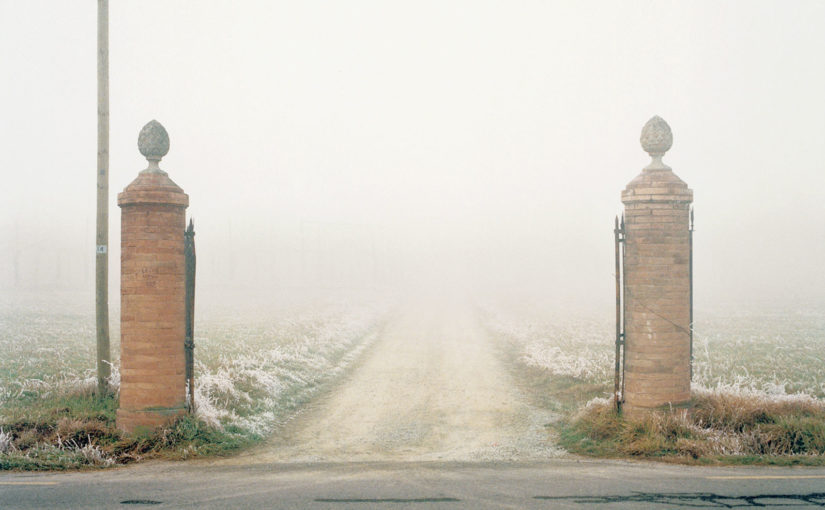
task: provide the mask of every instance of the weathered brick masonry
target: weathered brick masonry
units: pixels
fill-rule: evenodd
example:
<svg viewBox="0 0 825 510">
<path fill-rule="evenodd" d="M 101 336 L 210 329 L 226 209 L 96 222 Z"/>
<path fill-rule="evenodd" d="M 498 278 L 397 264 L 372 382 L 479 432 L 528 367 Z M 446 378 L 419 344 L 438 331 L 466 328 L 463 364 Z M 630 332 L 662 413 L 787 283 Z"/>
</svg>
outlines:
<svg viewBox="0 0 825 510">
<path fill-rule="evenodd" d="M 661 407 L 688 408 L 690 401 L 690 265 L 689 213 L 693 191 L 660 160 L 672 143 L 670 129 L 662 119 L 655 117 L 644 128 L 641 144 L 655 159 L 642 173 L 630 182 L 622 194 L 625 211 L 625 341 L 624 412 L 630 414 Z"/>
<path fill-rule="evenodd" d="M 165 152 L 150 162 L 150 167 L 139 174 L 137 178 L 118 195 L 118 204 L 121 208 L 121 363 L 120 408 L 117 413 L 117 426 L 127 432 L 134 432 L 165 424 L 186 411 L 184 339 L 185 331 L 185 269 L 183 237 L 188 196 L 156 164 Z"/>
</svg>

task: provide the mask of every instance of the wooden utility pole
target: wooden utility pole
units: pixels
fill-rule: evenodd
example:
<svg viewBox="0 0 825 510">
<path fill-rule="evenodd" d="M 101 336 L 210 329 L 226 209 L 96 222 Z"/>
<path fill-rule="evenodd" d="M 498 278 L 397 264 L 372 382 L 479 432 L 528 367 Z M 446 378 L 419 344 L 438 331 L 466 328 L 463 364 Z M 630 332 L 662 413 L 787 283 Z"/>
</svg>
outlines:
<svg viewBox="0 0 825 510">
<path fill-rule="evenodd" d="M 98 52 L 97 56 L 98 100 L 98 140 L 97 163 L 97 207 L 96 230 L 96 316 L 98 396 L 104 396 L 108 389 L 108 379 L 111 373 L 111 365 L 108 307 L 108 186 L 109 146 L 109 98 L 108 75 L 108 0 L 98 0 Z"/>
<path fill-rule="evenodd" d="M 13 253 L 14 282 L 14 288 L 19 290 L 21 278 L 20 280 L 19 256 L 21 249 L 21 241 L 19 231 L 19 222 L 18 218 L 15 218 L 14 231 L 14 243 L 12 247 Z"/>
</svg>

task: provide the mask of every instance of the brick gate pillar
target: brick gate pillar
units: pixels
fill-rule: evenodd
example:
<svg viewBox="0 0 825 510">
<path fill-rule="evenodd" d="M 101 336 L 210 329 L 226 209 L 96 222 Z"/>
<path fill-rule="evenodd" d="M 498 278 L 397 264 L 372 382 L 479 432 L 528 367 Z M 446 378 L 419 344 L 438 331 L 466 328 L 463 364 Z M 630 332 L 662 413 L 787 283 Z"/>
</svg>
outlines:
<svg viewBox="0 0 825 510">
<path fill-rule="evenodd" d="M 185 333 L 185 271 L 184 248 L 185 213 L 189 197 L 157 165 L 170 148 L 168 134 L 161 124 L 152 119 L 139 133 L 138 148 L 150 164 L 118 196 L 118 204 L 121 209 L 121 368 L 120 407 L 117 412 L 117 427 L 129 433 L 145 431 L 172 421 L 186 410 L 184 337 Z"/>
<path fill-rule="evenodd" d="M 642 148 L 652 156 L 652 162 L 622 191 L 622 201 L 625 206 L 625 341 L 624 412 L 631 415 L 658 408 L 687 409 L 690 404 L 690 309 L 691 305 L 689 215 L 694 193 L 661 159 L 672 144 L 672 130 L 662 118 L 655 116 L 646 123 L 641 134 Z"/>
</svg>

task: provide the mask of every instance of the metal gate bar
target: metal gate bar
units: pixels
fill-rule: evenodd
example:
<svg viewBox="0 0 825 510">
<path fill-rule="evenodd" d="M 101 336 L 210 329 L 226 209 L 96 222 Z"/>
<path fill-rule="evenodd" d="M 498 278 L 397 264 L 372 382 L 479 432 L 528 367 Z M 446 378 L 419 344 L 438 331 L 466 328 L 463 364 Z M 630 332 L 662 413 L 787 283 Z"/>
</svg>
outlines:
<svg viewBox="0 0 825 510">
<path fill-rule="evenodd" d="M 195 412 L 194 387 L 194 310 L 195 290 L 196 256 L 194 236 L 195 236 L 193 220 L 190 219 L 189 225 L 184 234 L 185 278 L 185 340 L 184 344 L 186 368 L 185 373 L 187 388 L 188 408 L 191 413 Z"/>
<path fill-rule="evenodd" d="M 690 294 L 689 301 L 689 325 L 690 347 L 690 374 L 691 382 L 693 377 L 694 345 L 694 326 L 693 283 L 693 243 L 694 221 L 694 210 L 692 206 L 690 210 L 689 233 L 689 290 Z"/>
<path fill-rule="evenodd" d="M 614 222 L 615 268 L 616 296 L 616 326 L 615 349 L 614 392 L 614 405 L 617 413 L 621 413 L 621 407 L 624 400 L 624 356 L 625 352 L 624 289 L 624 251 L 625 231 L 624 216 L 622 216 L 621 224 L 617 215 Z"/>
</svg>

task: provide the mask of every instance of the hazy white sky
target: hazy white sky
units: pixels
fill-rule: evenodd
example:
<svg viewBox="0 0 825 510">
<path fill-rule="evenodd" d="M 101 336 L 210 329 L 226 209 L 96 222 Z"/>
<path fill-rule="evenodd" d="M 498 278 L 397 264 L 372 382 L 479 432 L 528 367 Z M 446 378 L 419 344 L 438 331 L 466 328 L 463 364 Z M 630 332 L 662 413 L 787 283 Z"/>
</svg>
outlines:
<svg viewBox="0 0 825 510">
<path fill-rule="evenodd" d="M 357 266 L 363 252 L 411 281 L 423 273 L 489 281 L 508 288 L 532 287 L 577 299 L 612 300 L 612 218 L 620 209 L 620 191 L 649 161 L 637 142 L 642 125 L 655 113 L 668 120 L 674 132 L 674 147 L 664 160 L 694 189 L 697 224 L 695 255 L 697 307 L 761 296 L 781 304 L 804 302 L 825 309 L 825 19 L 824 1 L 602 1 L 433 1 L 387 2 L 112 0 L 110 8 L 111 108 L 111 245 L 119 245 L 116 195 L 146 166 L 136 147 L 137 132 L 150 118 L 160 120 L 171 134 L 171 152 L 160 164 L 191 197 L 190 213 L 197 219 L 201 277 L 215 282 L 228 277 L 209 261 L 225 254 L 248 271 L 295 259 L 300 248 L 335 254 Z M 93 264 L 96 145 L 96 5 L 95 1 L 0 0 L 0 152 L 4 158 L 3 185 L 0 189 L 0 262 L 7 267 L 20 232 L 58 229 L 74 239 L 71 250 L 88 244 L 88 263 Z M 265 256 L 247 254 L 256 242 L 271 246 Z M 111 258 L 116 283 L 117 250 Z"/>
</svg>

